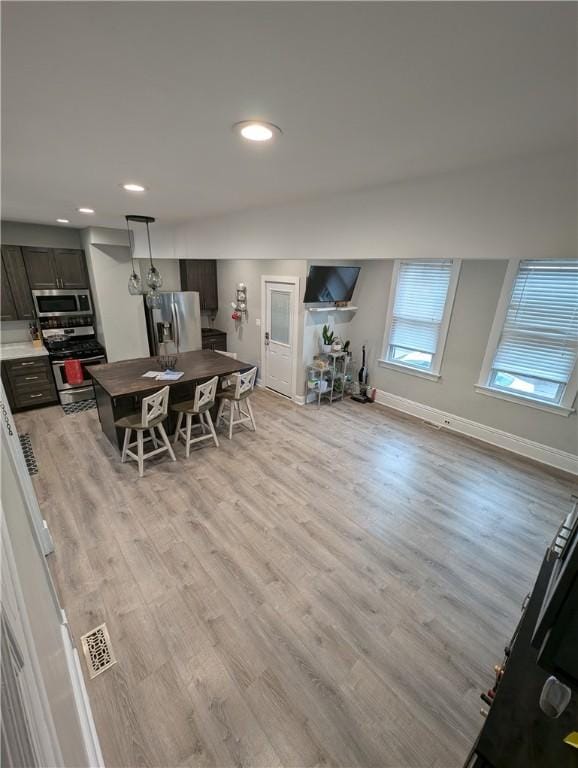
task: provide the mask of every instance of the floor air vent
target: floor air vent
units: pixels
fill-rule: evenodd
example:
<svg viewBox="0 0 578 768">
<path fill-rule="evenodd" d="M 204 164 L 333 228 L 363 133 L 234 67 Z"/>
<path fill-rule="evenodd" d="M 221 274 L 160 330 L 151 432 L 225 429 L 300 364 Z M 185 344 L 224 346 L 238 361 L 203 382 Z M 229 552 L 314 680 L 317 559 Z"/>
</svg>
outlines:
<svg viewBox="0 0 578 768">
<path fill-rule="evenodd" d="M 87 400 L 83 400 L 73 403 L 63 404 L 62 406 L 63 410 L 66 415 L 73 415 L 90 410 L 97 407 L 95 399 L 89 399 Z"/>
<path fill-rule="evenodd" d="M 35 456 L 32 447 L 30 436 L 28 433 L 19 435 L 19 438 L 23 453 L 27 468 L 30 475 L 37 474 L 38 472 L 38 468 Z"/>
<path fill-rule="evenodd" d="M 113 653 L 106 624 L 103 623 L 81 637 L 81 641 L 89 672 L 89 677 L 92 679 L 115 664 L 116 660 Z"/>
</svg>

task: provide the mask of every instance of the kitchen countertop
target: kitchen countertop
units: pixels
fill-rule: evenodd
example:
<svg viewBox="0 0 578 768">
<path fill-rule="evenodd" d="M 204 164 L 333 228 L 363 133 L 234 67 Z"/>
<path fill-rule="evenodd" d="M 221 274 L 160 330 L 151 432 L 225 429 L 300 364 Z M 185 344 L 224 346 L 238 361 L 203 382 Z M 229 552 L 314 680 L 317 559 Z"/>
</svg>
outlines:
<svg viewBox="0 0 578 768">
<path fill-rule="evenodd" d="M 15 342 L 0 345 L 0 360 L 9 360 L 39 356 L 47 356 L 48 352 L 45 347 L 34 347 L 31 341 L 29 342 Z"/>
</svg>

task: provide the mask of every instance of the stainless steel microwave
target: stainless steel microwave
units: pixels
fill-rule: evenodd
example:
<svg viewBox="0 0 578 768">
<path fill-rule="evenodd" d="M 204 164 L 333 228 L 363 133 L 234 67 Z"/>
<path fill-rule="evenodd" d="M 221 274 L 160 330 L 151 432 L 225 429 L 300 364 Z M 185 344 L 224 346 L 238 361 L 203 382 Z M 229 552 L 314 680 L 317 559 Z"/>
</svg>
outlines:
<svg viewBox="0 0 578 768">
<path fill-rule="evenodd" d="M 32 291 L 35 311 L 38 318 L 69 316 L 81 316 L 92 315 L 93 311 L 90 293 L 86 290 L 38 290 Z"/>
</svg>

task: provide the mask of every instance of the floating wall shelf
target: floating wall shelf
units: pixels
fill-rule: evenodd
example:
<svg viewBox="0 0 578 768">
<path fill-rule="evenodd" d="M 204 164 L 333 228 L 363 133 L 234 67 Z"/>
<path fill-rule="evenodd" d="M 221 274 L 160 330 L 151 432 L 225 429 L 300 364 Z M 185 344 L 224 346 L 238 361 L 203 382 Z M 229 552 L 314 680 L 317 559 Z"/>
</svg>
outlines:
<svg viewBox="0 0 578 768">
<path fill-rule="evenodd" d="M 313 312 L 329 312 L 342 311 L 340 312 L 347 311 L 355 311 L 359 308 L 355 306 L 339 306 L 341 307 L 333 306 L 328 307 L 308 307 L 306 311 Z"/>
</svg>

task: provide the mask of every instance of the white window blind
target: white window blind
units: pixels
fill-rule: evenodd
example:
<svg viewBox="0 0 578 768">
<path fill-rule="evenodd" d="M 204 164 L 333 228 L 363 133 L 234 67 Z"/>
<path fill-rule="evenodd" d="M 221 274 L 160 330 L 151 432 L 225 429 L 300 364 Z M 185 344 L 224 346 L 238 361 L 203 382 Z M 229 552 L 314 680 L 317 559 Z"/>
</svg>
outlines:
<svg viewBox="0 0 578 768">
<path fill-rule="evenodd" d="M 529 377 L 558 385 L 546 399 L 559 400 L 564 388 L 571 376 L 576 362 L 578 346 L 578 260 L 527 261 L 521 262 L 514 286 L 501 337 L 499 341 L 493 363 L 490 384 L 497 382 L 496 371 L 516 376 Z"/>
<path fill-rule="evenodd" d="M 452 261 L 404 262 L 400 263 L 389 341 L 389 347 L 399 347 L 433 355 L 436 353 L 452 270 Z"/>
</svg>

